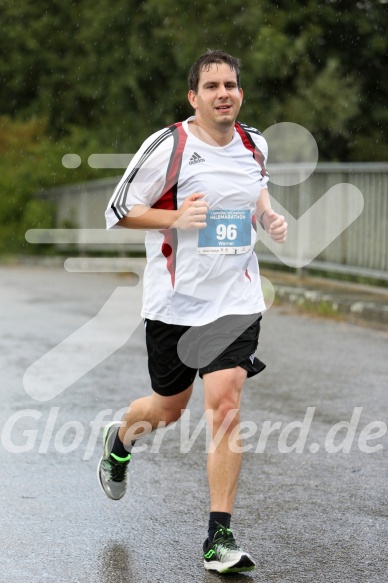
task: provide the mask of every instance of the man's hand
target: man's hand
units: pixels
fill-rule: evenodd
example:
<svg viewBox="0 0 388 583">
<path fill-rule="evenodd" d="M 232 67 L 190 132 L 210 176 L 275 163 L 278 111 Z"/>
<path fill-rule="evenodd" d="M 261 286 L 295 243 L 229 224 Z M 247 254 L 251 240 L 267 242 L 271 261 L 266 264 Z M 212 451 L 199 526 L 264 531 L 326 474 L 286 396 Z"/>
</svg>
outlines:
<svg viewBox="0 0 388 583">
<path fill-rule="evenodd" d="M 285 220 L 284 216 L 278 214 L 272 209 L 268 209 L 262 214 L 261 221 L 266 231 L 271 238 L 275 241 L 279 243 L 283 243 L 286 239 L 287 233 L 287 223 Z"/>
<path fill-rule="evenodd" d="M 207 226 L 206 219 L 206 214 L 209 207 L 207 203 L 203 200 L 204 194 L 200 193 L 193 193 L 184 200 L 181 206 L 176 212 L 178 217 L 170 227 L 173 228 L 185 230 L 194 229 L 202 229 Z"/>
</svg>

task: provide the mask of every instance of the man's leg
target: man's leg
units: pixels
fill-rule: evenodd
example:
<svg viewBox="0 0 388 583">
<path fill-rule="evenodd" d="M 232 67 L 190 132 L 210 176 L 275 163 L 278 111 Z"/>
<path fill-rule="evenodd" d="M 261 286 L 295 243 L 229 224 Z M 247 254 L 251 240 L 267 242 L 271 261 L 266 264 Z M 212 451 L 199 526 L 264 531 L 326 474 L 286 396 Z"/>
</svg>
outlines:
<svg viewBox="0 0 388 583">
<path fill-rule="evenodd" d="M 178 420 L 187 405 L 192 393 L 193 385 L 197 370 L 182 363 L 177 352 L 177 345 L 181 336 L 188 330 L 187 326 L 170 325 L 160 321 L 145 319 L 146 344 L 148 356 L 148 369 L 150 376 L 152 392 L 149 396 L 135 400 L 128 409 L 121 422 L 112 422 L 105 427 L 103 438 L 104 446 L 104 452 L 98 468 L 98 475 L 101 487 L 110 499 L 119 500 L 125 495 L 127 482 L 127 468 L 131 455 L 131 449 L 134 441 L 150 433 L 161 424 L 166 425 Z"/>
<path fill-rule="evenodd" d="M 242 457 L 241 449 L 241 440 L 239 432 L 241 392 L 247 376 L 247 371 L 240 367 L 211 372 L 203 375 L 205 394 L 205 407 L 212 438 L 208 455 L 208 478 L 210 494 L 210 511 L 208 539 L 204 542 L 204 565 L 206 569 L 221 572 L 234 572 L 249 571 L 255 569 L 255 564 L 250 555 L 237 546 L 232 532 L 229 527 L 231 515 L 236 495 Z"/>
<path fill-rule="evenodd" d="M 242 455 L 236 448 L 230 447 L 229 440 L 231 434 L 240 423 L 240 408 L 241 392 L 248 373 L 240 367 L 236 368 L 228 369 L 208 373 L 203 376 L 205 395 L 205 406 L 211 431 L 212 442 L 208 456 L 208 478 L 210 494 L 210 511 L 232 513 L 233 506 L 236 495 Z M 235 444 L 239 445 L 239 440 L 234 440 Z"/>
<path fill-rule="evenodd" d="M 165 426 L 179 419 L 191 396 L 193 385 L 191 384 L 188 388 L 178 394 L 171 396 L 162 396 L 154 391 L 150 396 L 138 399 L 131 404 L 121 422 L 111 422 L 105 427 L 103 435 L 104 449 L 97 471 L 99 483 L 106 495 L 113 500 L 120 500 L 125 494 L 127 486 L 127 471 L 129 462 L 131 458 L 131 451 L 133 443 L 137 438 L 146 436 L 161 423 Z"/>
<path fill-rule="evenodd" d="M 190 385 L 187 389 L 176 395 L 170 396 L 163 396 L 153 391 L 151 395 L 135 400 L 129 407 L 127 413 L 123 416 L 121 428 L 118 433 L 119 438 L 124 445 L 130 446 L 131 442 L 136 440 L 136 436 L 140 434 L 143 437 L 158 427 L 161 422 L 167 425 L 176 421 L 181 417 L 182 412 L 186 407 L 190 399 L 194 385 Z M 144 423 L 144 427 L 136 427 L 136 424 Z"/>
</svg>

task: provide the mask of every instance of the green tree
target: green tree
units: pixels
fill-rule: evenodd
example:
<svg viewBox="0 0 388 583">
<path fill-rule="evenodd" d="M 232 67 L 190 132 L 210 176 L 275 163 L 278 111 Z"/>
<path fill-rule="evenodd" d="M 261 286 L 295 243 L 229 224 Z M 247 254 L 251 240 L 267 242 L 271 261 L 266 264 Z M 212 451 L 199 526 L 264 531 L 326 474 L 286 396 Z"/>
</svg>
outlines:
<svg viewBox="0 0 388 583">
<path fill-rule="evenodd" d="M 358 161 L 388 160 L 388 79 L 386 73 L 388 46 L 388 12 L 385 0 L 266 0 L 228 1 L 218 3 L 159 0 L 99 0 L 42 1 L 5 0 L 0 5 L 0 146 L 2 154 L 0 161 L 0 245 L 22 246 L 27 225 L 50 223 L 50 213 L 33 197 L 37 191 L 63 183 L 102 177 L 113 173 L 88 167 L 86 157 L 95 152 L 134 152 L 150 132 L 192 114 L 186 99 L 188 68 L 206 48 L 221 48 L 242 58 L 242 82 L 245 94 L 241 120 L 262 130 L 278 122 L 287 121 L 299 123 L 311 131 L 317 141 L 321 160 Z M 61 162 L 64 153 L 75 152 L 83 159 L 79 169 L 66 170 Z"/>
</svg>

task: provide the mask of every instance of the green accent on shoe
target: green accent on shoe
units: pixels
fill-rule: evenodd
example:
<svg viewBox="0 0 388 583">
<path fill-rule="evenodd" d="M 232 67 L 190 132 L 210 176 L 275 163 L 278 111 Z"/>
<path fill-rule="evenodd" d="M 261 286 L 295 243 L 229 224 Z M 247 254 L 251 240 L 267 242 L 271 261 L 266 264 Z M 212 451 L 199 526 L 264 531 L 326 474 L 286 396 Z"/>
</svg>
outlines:
<svg viewBox="0 0 388 583">
<path fill-rule="evenodd" d="M 99 483 L 102 489 L 109 498 L 113 500 L 120 500 L 125 494 L 127 487 L 127 483 L 128 479 L 127 472 L 129 464 L 131 458 L 131 454 L 123 458 L 111 453 L 115 438 L 117 432 L 121 426 L 121 422 L 110 422 L 105 428 L 103 433 L 104 451 L 97 468 L 97 474 Z"/>
<path fill-rule="evenodd" d="M 122 458 L 113 453 L 109 454 L 116 460 L 119 462 L 126 462 L 130 460 L 131 458 L 131 454 L 129 454 L 124 458 Z"/>
<path fill-rule="evenodd" d="M 235 573 L 247 571 L 251 571 L 255 569 L 255 563 L 249 554 L 238 547 L 231 529 L 220 525 L 213 537 L 212 541 L 206 540 L 203 547 L 204 557 L 204 568 L 211 571 L 216 571 L 219 573 Z"/>
</svg>

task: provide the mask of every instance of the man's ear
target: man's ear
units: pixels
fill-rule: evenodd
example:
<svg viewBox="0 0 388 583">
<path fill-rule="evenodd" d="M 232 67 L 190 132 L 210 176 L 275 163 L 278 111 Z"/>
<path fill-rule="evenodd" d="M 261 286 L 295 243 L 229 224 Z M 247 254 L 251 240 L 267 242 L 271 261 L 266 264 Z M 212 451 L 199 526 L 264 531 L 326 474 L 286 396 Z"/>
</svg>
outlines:
<svg viewBox="0 0 388 583">
<path fill-rule="evenodd" d="M 196 97 L 197 99 L 197 94 L 193 91 L 195 90 L 189 90 L 188 95 L 188 99 L 191 106 L 195 109 L 197 109 L 197 102 Z"/>
</svg>

